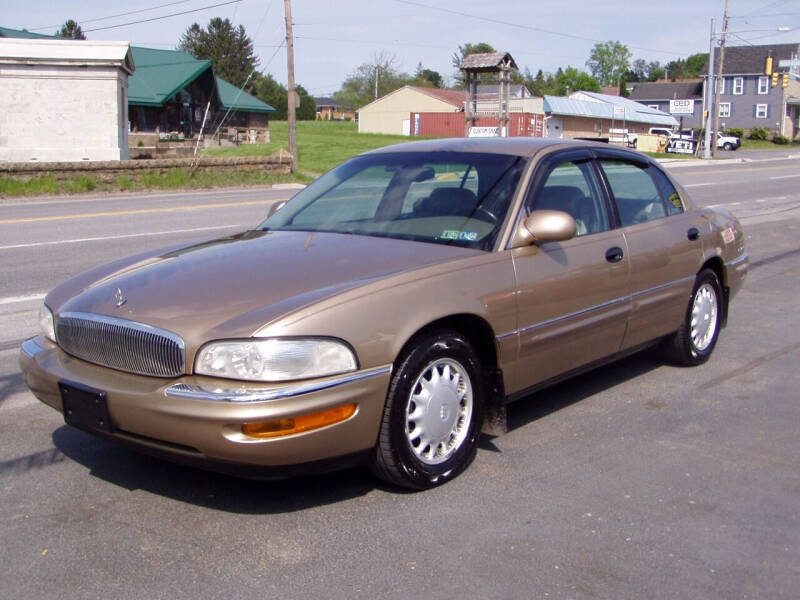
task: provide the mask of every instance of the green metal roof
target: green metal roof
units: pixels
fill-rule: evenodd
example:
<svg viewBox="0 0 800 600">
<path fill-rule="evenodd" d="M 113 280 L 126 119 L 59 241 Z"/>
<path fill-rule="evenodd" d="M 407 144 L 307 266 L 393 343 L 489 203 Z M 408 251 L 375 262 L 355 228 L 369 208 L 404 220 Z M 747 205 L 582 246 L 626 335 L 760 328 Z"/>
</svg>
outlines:
<svg viewBox="0 0 800 600">
<path fill-rule="evenodd" d="M 0 27 L 0 37 L 11 38 L 37 39 L 40 38 L 53 38 L 54 36 L 36 33 L 28 31 L 22 30 L 18 30 L 2 27 Z"/>
<path fill-rule="evenodd" d="M 189 54 L 181 51 L 153 49 L 131 46 L 136 70 L 129 79 L 128 100 L 130 105 L 149 106 L 161 106 L 176 93 L 196 79 L 207 70 L 211 69 L 211 60 L 198 60 Z"/>
<path fill-rule="evenodd" d="M 223 107 L 227 110 L 237 110 L 246 112 L 269 113 L 273 113 L 276 109 L 244 91 L 222 79 L 218 77 L 216 79 L 218 93 Z"/>
</svg>

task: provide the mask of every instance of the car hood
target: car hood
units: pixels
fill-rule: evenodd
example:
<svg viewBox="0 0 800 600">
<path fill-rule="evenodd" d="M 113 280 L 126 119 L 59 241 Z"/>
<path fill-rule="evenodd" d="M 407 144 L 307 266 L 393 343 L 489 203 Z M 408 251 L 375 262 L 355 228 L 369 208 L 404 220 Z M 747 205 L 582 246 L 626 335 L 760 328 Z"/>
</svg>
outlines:
<svg viewBox="0 0 800 600">
<path fill-rule="evenodd" d="M 288 231 L 249 231 L 241 234 L 177 248 L 116 267 L 92 282 L 66 283 L 48 296 L 48 303 L 57 313 L 72 312 L 94 313 L 141 322 L 174 332 L 184 338 L 187 348 L 200 345 L 210 339 L 247 337 L 271 321 L 317 301 L 391 275 L 437 263 L 482 253 L 475 250 L 427 243 L 343 234 Z"/>
</svg>

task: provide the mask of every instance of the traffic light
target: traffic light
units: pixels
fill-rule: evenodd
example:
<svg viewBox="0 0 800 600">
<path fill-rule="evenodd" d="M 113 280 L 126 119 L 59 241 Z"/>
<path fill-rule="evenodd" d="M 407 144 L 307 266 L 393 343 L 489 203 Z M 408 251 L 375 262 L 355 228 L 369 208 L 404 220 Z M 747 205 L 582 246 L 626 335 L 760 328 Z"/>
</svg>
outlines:
<svg viewBox="0 0 800 600">
<path fill-rule="evenodd" d="M 777 72 L 773 72 L 772 75 L 772 80 L 771 84 L 774 88 L 776 85 L 777 87 L 779 74 Z"/>
<path fill-rule="evenodd" d="M 766 58 L 765 73 L 767 75 L 771 75 L 773 72 L 773 59 L 770 55 Z"/>
<path fill-rule="evenodd" d="M 789 83 L 789 75 L 788 73 L 784 73 L 782 77 L 782 82 L 781 87 L 783 88 L 787 88 Z"/>
</svg>

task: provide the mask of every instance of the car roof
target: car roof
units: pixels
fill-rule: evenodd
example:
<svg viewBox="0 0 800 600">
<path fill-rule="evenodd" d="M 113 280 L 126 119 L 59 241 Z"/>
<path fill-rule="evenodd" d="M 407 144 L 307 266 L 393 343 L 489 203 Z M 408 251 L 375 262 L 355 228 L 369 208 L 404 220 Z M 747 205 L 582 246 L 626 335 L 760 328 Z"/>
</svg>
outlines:
<svg viewBox="0 0 800 600">
<path fill-rule="evenodd" d="M 365 153 L 376 154 L 391 152 L 475 152 L 524 156 L 531 156 L 543 150 L 558 146 L 578 148 L 584 147 L 595 148 L 609 148 L 608 144 L 581 140 L 550 138 L 508 137 L 504 138 L 453 138 L 426 140 L 404 143 L 384 147 Z"/>
</svg>

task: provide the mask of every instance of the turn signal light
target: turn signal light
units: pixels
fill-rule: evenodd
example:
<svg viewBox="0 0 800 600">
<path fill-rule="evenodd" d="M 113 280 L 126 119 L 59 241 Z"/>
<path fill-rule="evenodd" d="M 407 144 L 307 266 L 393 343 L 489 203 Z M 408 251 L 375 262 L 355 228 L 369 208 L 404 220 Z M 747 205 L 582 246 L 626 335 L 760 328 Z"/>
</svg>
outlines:
<svg viewBox="0 0 800 600">
<path fill-rule="evenodd" d="M 356 411 L 356 404 L 347 404 L 320 412 L 296 417 L 264 422 L 243 424 L 241 429 L 243 434 L 255 438 L 271 438 L 285 436 L 303 432 L 327 426 L 350 418 Z"/>
</svg>

